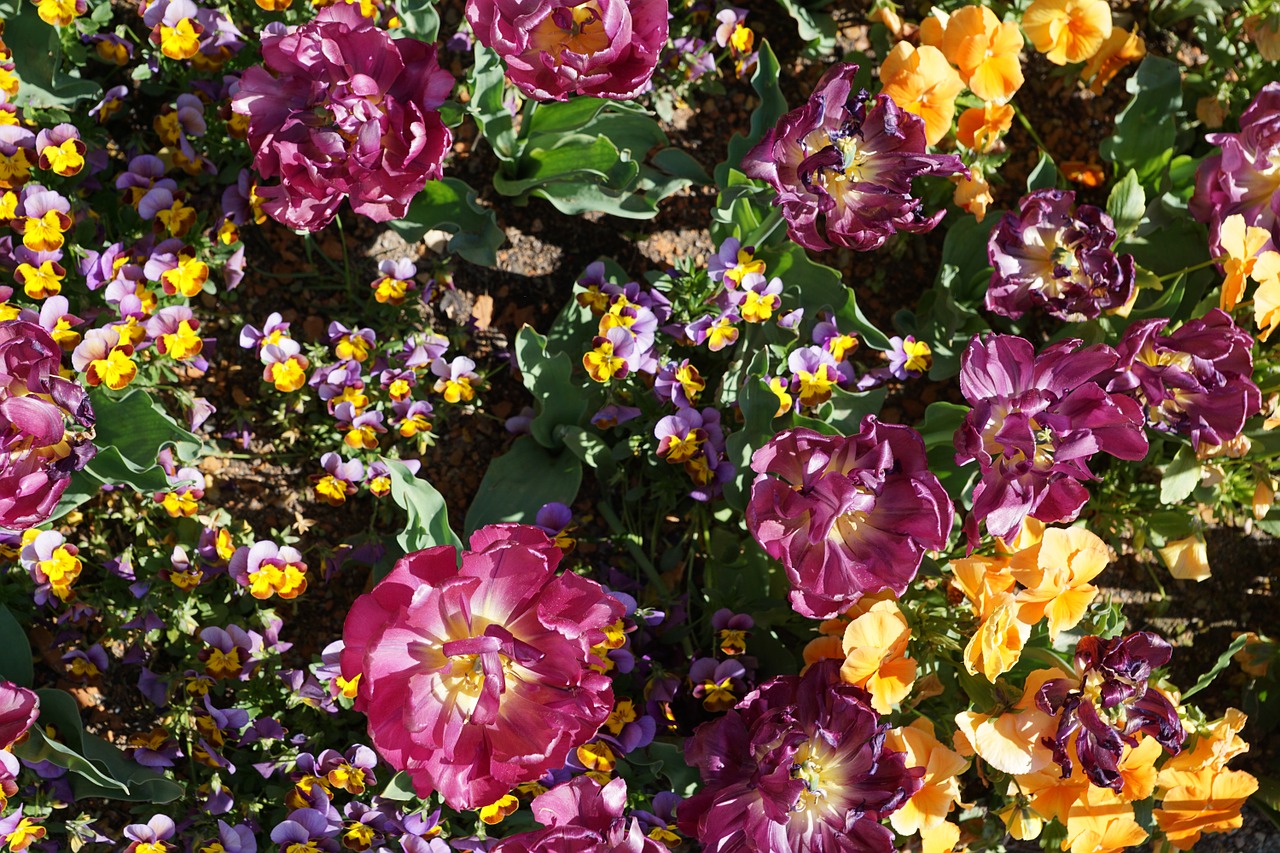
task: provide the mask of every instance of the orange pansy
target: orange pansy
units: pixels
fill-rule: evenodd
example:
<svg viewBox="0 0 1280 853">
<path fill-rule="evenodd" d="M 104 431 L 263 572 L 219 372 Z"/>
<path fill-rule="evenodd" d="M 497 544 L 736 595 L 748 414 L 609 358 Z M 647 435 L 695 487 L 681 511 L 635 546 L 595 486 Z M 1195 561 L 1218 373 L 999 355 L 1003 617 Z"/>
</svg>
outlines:
<svg viewBox="0 0 1280 853">
<path fill-rule="evenodd" d="M 965 110 L 958 119 L 957 140 L 967 148 L 983 153 L 991 152 L 999 138 L 1010 129 L 1015 112 L 1012 106 L 987 102 L 981 107 L 972 107 Z"/>
<path fill-rule="evenodd" d="M 906 656 L 907 643 L 911 635 L 910 627 L 894 600 L 878 601 L 866 612 L 856 617 L 846 628 L 843 639 L 844 663 L 841 668 L 842 681 L 865 688 L 871 696 L 871 706 L 880 714 L 887 714 L 908 695 L 916 674 L 916 662 Z"/>
<path fill-rule="evenodd" d="M 1133 31 L 1126 31 L 1118 27 L 1113 28 L 1101 47 L 1088 62 L 1081 74 L 1082 81 L 1090 82 L 1090 90 L 1095 94 L 1100 94 L 1105 87 L 1125 65 L 1141 60 L 1146 54 L 1145 41 L 1138 35 L 1136 25 Z"/>
<path fill-rule="evenodd" d="M 966 6 L 952 13 L 947 21 L 940 45 L 947 58 L 958 67 L 962 78 L 976 96 L 986 101 L 1006 103 L 1021 86 L 1024 79 L 1019 55 L 1024 43 L 1016 23 L 1000 21 L 991 10 L 983 6 Z"/>
<path fill-rule="evenodd" d="M 1133 808 L 1112 790 L 1090 785 L 1084 789 L 1080 797 L 1068 812 L 1067 825 L 1067 839 L 1063 849 L 1069 849 L 1071 853 L 1110 853 L 1141 844 L 1149 837 L 1135 819 Z"/>
<path fill-rule="evenodd" d="M 1042 618 L 1048 618 L 1050 639 L 1055 641 L 1061 632 L 1077 625 L 1097 595 L 1098 589 L 1089 582 L 1105 569 L 1110 560 L 1110 549 L 1098 536 L 1083 528 L 1048 528 L 1038 545 L 1020 551 L 1011 558 L 1010 569 L 1014 578 L 1026 588 L 1017 593 L 1019 619 L 1032 626 Z"/>
<path fill-rule="evenodd" d="M 1041 742 L 1056 731 L 1057 719 L 1035 707 L 1035 695 L 1046 681 L 1071 676 L 1058 669 L 1040 669 L 1029 674 L 1024 685 L 1022 698 L 1011 709 L 998 715 L 989 715 L 970 711 L 958 713 L 954 719 L 957 725 L 956 748 L 963 753 L 961 738 L 982 759 L 996 769 L 1011 774 L 1034 773 L 1047 767 L 1053 762 L 1052 753 Z"/>
<path fill-rule="evenodd" d="M 881 65 L 880 76 L 884 94 L 889 96 L 902 109 L 920 116 L 925 123 L 927 144 L 936 145 L 950 130 L 955 111 L 955 100 L 965 85 L 942 53 L 935 47 L 925 45 L 917 49 L 906 42 L 898 42 Z"/>
<path fill-rule="evenodd" d="M 1036 49 L 1054 63 L 1060 65 L 1088 60 L 1098 52 L 1113 29 L 1110 8 L 1106 0 L 1035 0 L 1024 13 L 1023 26 Z"/>
<path fill-rule="evenodd" d="M 886 737 L 886 746 L 892 750 L 905 753 L 908 767 L 920 767 L 924 769 L 921 788 L 899 809 L 890 816 L 890 822 L 896 832 L 904 836 L 935 829 L 944 824 L 947 815 L 959 801 L 961 793 L 958 777 L 968 767 L 968 761 L 936 739 L 932 722 L 920 717 L 909 726 L 892 729 Z"/>
</svg>

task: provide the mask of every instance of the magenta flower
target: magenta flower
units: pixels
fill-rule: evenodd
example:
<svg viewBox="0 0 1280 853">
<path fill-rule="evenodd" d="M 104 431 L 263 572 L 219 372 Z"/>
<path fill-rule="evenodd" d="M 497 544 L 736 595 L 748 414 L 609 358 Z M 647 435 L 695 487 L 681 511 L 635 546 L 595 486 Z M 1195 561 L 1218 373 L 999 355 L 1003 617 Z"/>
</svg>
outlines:
<svg viewBox="0 0 1280 853">
<path fill-rule="evenodd" d="M 987 310 L 1015 319 L 1033 308 L 1040 308 L 1053 317 L 1070 323 L 1099 317 L 1103 311 L 1119 308 L 1127 303 L 1134 291 L 1135 262 L 1131 255 L 1116 255 L 1111 248 L 1117 238 L 1112 219 L 1100 207 L 1084 204 L 1074 207 L 1074 192 L 1042 188 L 1021 198 L 1018 214 L 1006 213 L 988 239 L 988 257 L 994 269 L 985 301 Z"/>
<path fill-rule="evenodd" d="M 1280 160 L 1280 82 L 1272 82 L 1263 87 L 1241 116 L 1239 133 L 1219 133 L 1206 135 L 1209 142 L 1220 147 L 1220 152 L 1203 160 L 1197 171 L 1195 192 L 1190 203 L 1190 209 L 1195 218 L 1209 225 L 1211 246 L 1215 254 L 1220 254 L 1220 226 L 1230 215 L 1241 214 L 1247 225 L 1265 228 L 1272 236 L 1265 249 L 1280 250 L 1280 180 L 1277 176 L 1277 164 Z"/>
<path fill-rule="evenodd" d="M 1188 435 L 1196 446 L 1219 445 L 1240 435 L 1246 420 L 1261 409 L 1261 392 L 1252 379 L 1252 335 L 1236 326 L 1229 315 L 1215 307 L 1202 318 L 1190 320 L 1170 334 L 1162 334 L 1169 322 L 1166 318 L 1138 322 L 1128 328 L 1117 348 L 1119 360 L 1106 386 L 1107 391 L 1130 393 L 1144 406 L 1148 425 L 1163 431 Z"/>
<path fill-rule="evenodd" d="M 752 469 L 757 472 L 746 513 L 747 528 L 768 554 L 782 562 L 792 586 L 790 601 L 795 611 L 812 618 L 831 618 L 866 594 L 888 589 L 900 596 L 917 572 L 925 550 L 942 548 L 948 539 L 955 511 L 939 480 L 927 469 L 925 445 L 917 432 L 906 426 L 885 424 L 868 415 L 856 436 L 830 437 L 802 427 L 780 433 L 752 456 Z"/>
<path fill-rule="evenodd" d="M 1095 785 L 1121 791 L 1125 783 L 1118 767 L 1125 745 L 1138 746 L 1137 733 L 1150 735 L 1173 755 L 1179 753 L 1186 734 L 1174 705 L 1164 694 L 1147 684 L 1153 670 L 1169 662 L 1172 650 L 1165 640 L 1147 631 L 1107 640 L 1094 636 L 1084 636 L 1077 644 L 1075 656 L 1075 677 L 1047 681 L 1035 696 L 1038 709 L 1059 718 L 1054 737 L 1044 739 L 1066 779 L 1072 772 L 1073 763 L 1068 753 L 1072 734 L 1076 735 L 1075 752 L 1087 777 Z"/>
<path fill-rule="evenodd" d="M 37 695 L 32 691 L 7 681 L 0 681 L 0 750 L 5 750 L 19 740 L 35 722 L 39 714 L 39 700 Z"/>
<path fill-rule="evenodd" d="M 94 424 L 94 411 L 82 386 L 60 376 L 61 350 L 49 332 L 36 323 L 14 320 L 0 323 L 0 528 L 19 530 L 32 527 L 48 519 L 70 482 L 71 475 L 85 466 L 97 452 L 86 431 Z"/>
<path fill-rule="evenodd" d="M 852 91 L 852 83 L 859 66 L 839 62 L 826 73 L 806 105 L 787 113 L 744 158 L 742 168 L 749 177 L 765 180 L 779 193 L 773 204 L 781 207 L 792 239 L 813 251 L 842 246 L 865 252 L 880 247 L 895 231 L 927 232 L 937 225 L 945 211 L 926 216 L 920 200 L 911 196 L 913 178 L 925 175 L 947 176 L 968 171 L 956 156 L 927 154 L 924 120 L 899 108 L 888 96 Z"/>
<path fill-rule="evenodd" d="M 507 78 L 532 99 L 565 101 L 571 93 L 620 100 L 633 98 L 646 90 L 668 36 L 668 4 L 666 0 L 467 0 L 466 17 L 479 42 L 495 50 L 507 65 Z"/>
<path fill-rule="evenodd" d="M 347 195 L 355 212 L 380 222 L 403 217 L 413 196 L 431 179 L 439 178 L 453 137 L 437 112 L 454 85 L 453 77 L 438 66 L 435 47 L 410 38 L 394 39 L 360 14 L 358 7 L 340 3 L 322 9 L 313 21 L 295 28 L 268 27 L 262 38 L 263 66 L 245 70 L 231 108 L 249 119 L 248 137 L 258 175 L 280 183 L 257 188 L 267 214 L 290 227 L 314 231 L 328 224 Z"/>
<path fill-rule="evenodd" d="M 578 776 L 539 795 L 531 804 L 535 817 L 546 828 L 518 834 L 504 839 L 491 849 L 491 853 L 559 853 L 570 850 L 576 853 L 664 853 L 668 848 L 660 842 L 647 836 L 636 818 L 624 816 L 627 798 L 627 784 L 622 778 L 615 778 L 602 787 L 590 777 Z"/>
<path fill-rule="evenodd" d="M 459 557 L 451 546 L 436 547 L 408 555 L 372 591 L 356 600 L 345 622 L 341 670 L 348 683 L 359 679 L 355 708 L 367 714 L 373 746 L 392 767 L 408 772 L 422 798 L 436 791 L 455 809 L 474 808 L 492 803 L 520 784 L 562 766 L 570 750 L 586 742 L 607 718 L 614 702 L 609 678 L 591 669 L 602 664 L 592 648 L 605 640 L 603 629 L 620 619 L 624 607 L 593 582 L 572 573 L 554 574 L 563 552 L 540 529 L 522 525 L 503 524 L 484 527 L 471 536 L 471 549 Z"/>
<path fill-rule="evenodd" d="M 748 696 L 735 711 L 699 727 L 685 745 L 686 761 L 700 770 L 704 788 L 680 804 L 677 812 L 680 831 L 698 839 L 708 850 L 765 853 L 856 853 L 894 850 L 893 833 L 878 822 L 895 811 L 920 788 L 921 768 L 907 768 L 905 755 L 885 748 L 886 724 L 881 724 L 862 690 L 839 681 L 839 663 L 824 660 L 801 675 L 776 677 Z"/>
<path fill-rule="evenodd" d="M 965 526 L 971 544 L 977 540 L 977 524 L 984 521 L 990 534 L 1008 539 L 1017 533 L 1027 515 L 1048 523 L 1074 520 L 1089 496 L 1081 482 L 1096 478 L 1087 464 L 1094 454 L 1101 451 L 1125 460 L 1141 460 L 1148 452 L 1141 407 L 1131 397 L 1105 391 L 1100 384 L 1117 362 L 1117 352 L 1101 344 L 1080 349 L 1080 340 L 1060 341 L 1037 355 L 1030 341 L 1007 334 L 973 338 L 961 359 L 960 383 L 962 392 L 972 406 L 955 438 L 957 464 L 978 460 L 982 479 L 975 488 L 973 511 Z"/>
</svg>

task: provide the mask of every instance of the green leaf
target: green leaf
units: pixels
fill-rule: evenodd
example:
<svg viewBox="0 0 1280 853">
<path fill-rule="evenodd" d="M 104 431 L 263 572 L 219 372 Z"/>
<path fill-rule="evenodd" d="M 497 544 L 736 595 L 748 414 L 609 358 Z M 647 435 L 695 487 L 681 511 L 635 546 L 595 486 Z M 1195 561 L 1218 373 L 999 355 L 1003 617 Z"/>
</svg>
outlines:
<svg viewBox="0 0 1280 853">
<path fill-rule="evenodd" d="M 401 802 L 409 801 L 416 798 L 416 793 L 411 779 L 407 772 L 401 770 L 388 782 L 381 794 L 383 798 Z"/>
<path fill-rule="evenodd" d="M 420 41 L 431 43 L 436 41 L 440 26 L 440 18 L 435 6 L 435 0 L 397 0 L 395 10 L 402 23 L 401 27 L 391 31 L 395 35 L 409 35 Z"/>
<path fill-rule="evenodd" d="M 883 387 L 861 392 L 852 392 L 837 388 L 833 390 L 830 402 L 830 413 L 823 419 L 829 424 L 845 436 L 859 432 L 863 418 L 868 414 L 879 414 L 887 395 L 887 390 Z"/>
<path fill-rule="evenodd" d="M 33 666 L 31 648 L 25 630 L 7 607 L 0 605 L 0 679 L 4 679 L 25 687 L 31 687 L 33 683 Z"/>
<path fill-rule="evenodd" d="M 661 773 L 670 783 L 671 790 L 682 796 L 690 796 L 698 786 L 700 779 L 698 770 L 689 766 L 684 756 L 683 746 L 663 741 L 655 740 L 642 751 L 652 759 L 655 772 Z"/>
<path fill-rule="evenodd" d="M 108 776 L 125 787 L 125 793 L 120 793 L 112 786 L 101 786 L 83 775 L 73 781 L 73 789 L 77 800 L 89 798 L 107 798 L 126 801 L 162 804 L 172 802 L 185 794 L 184 787 L 152 769 L 136 763 L 117 748 L 102 738 L 87 732 L 83 734 L 83 753 L 86 758 L 105 770 Z"/>
<path fill-rule="evenodd" d="M 1182 693 L 1180 700 L 1184 701 L 1199 692 L 1205 689 L 1215 680 L 1217 676 L 1229 666 L 1234 655 L 1242 649 L 1250 639 L 1245 633 L 1234 639 L 1230 645 L 1220 655 L 1212 667 L 1200 677 L 1192 687 Z"/>
<path fill-rule="evenodd" d="M 116 448 L 121 462 L 134 474 L 144 474 L 155 468 L 158 455 L 166 446 L 174 446 L 180 459 L 192 459 L 203 445 L 202 440 L 177 422 L 142 389 L 129 390 L 120 397 L 100 386 L 89 390 L 89 395 L 96 416 L 95 443 L 101 452 L 108 448 Z M 116 464 L 113 456 L 110 464 Z"/>
<path fill-rule="evenodd" d="M 780 65 L 767 40 L 763 40 L 759 48 L 757 66 L 751 78 L 751 84 L 760 99 L 760 103 L 752 113 L 750 121 L 750 133 L 746 136 L 736 132 L 730 141 L 726 160 L 716 166 L 714 172 L 716 185 L 722 188 L 726 187 L 730 169 L 739 168 L 744 155 L 760 141 L 786 111 L 787 105 L 779 85 Z"/>
<path fill-rule="evenodd" d="M 477 193 L 466 183 L 455 178 L 428 181 L 423 191 L 416 195 L 404 218 L 389 223 L 409 243 L 419 242 L 429 230 L 443 230 L 453 235 L 448 244 L 448 250 L 475 264 L 490 267 L 497 266 L 496 250 L 505 241 L 505 234 L 497 223 L 494 211 L 477 203 Z"/>
<path fill-rule="evenodd" d="M 13 750 L 22 758 L 31 762 L 46 760 L 73 773 L 102 788 L 114 792 L 113 796 L 128 792 L 127 786 L 106 774 L 106 770 L 83 755 L 84 743 L 83 725 L 75 699 L 65 691 L 51 688 L 36 690 L 40 702 L 39 717 L 36 724 L 29 731 L 29 739 Z M 44 731 L 50 725 L 56 732 L 57 740 L 49 738 Z"/>
<path fill-rule="evenodd" d="M 471 76 L 473 87 L 468 109 L 486 139 L 500 160 L 510 164 L 518 153 L 513 117 L 506 105 L 506 82 L 504 66 L 496 51 L 483 47 L 478 41 L 475 45 L 475 63 Z"/>
<path fill-rule="evenodd" d="M 1059 178 L 1059 172 L 1053 160 L 1047 153 L 1042 151 L 1037 164 L 1029 174 L 1027 182 L 1028 192 L 1043 189 L 1051 189 L 1057 186 Z"/>
<path fill-rule="evenodd" d="M 1166 467 L 1160 484 L 1160 502 L 1167 505 L 1175 505 L 1188 498 L 1200 482 L 1202 465 L 1189 445 L 1183 445 L 1172 460 Z"/>
<path fill-rule="evenodd" d="M 397 543 L 407 553 L 435 546 L 449 545 L 461 550 L 463 544 L 450 527 L 445 501 L 438 491 L 426 480 L 416 477 L 402 461 L 387 459 L 386 463 L 391 479 L 391 495 L 394 502 L 408 512 L 408 521 L 405 528 L 396 538 Z"/>
<path fill-rule="evenodd" d="M 587 410 L 588 396 L 584 394 L 580 384 L 572 379 L 573 364 L 565 353 L 558 353 L 553 356 L 547 354 L 547 338 L 526 324 L 516 336 L 515 352 L 523 383 L 538 403 L 538 412 L 531 424 L 531 434 L 544 447 L 555 449 L 563 445 L 563 440 L 556 435 L 556 427 L 579 425 Z"/>
<path fill-rule="evenodd" d="M 17 106 L 39 108 L 68 107 L 82 100 L 99 97 L 102 88 L 96 81 L 80 79 L 77 71 L 65 72 L 63 66 L 68 65 L 62 52 L 58 28 L 46 24 L 38 15 L 37 3 L 19 2 L 17 14 L 6 19 L 5 42 L 11 51 L 15 69 L 22 82 L 16 100 Z"/>
<path fill-rule="evenodd" d="M 592 179 L 600 181 L 613 181 L 624 184 L 628 178 L 633 179 L 639 175 L 639 164 L 629 163 L 631 175 L 612 173 L 619 162 L 619 150 L 608 138 L 580 133 L 568 133 L 548 147 L 532 147 L 523 153 L 510 173 L 498 172 L 494 177 L 494 187 L 500 194 L 516 197 L 553 182 L 585 182 Z"/>
<path fill-rule="evenodd" d="M 140 492 L 164 491 L 169 488 L 169 480 L 163 469 L 157 465 L 139 469 L 137 465 L 124 457 L 118 447 L 110 446 L 101 449 L 85 468 L 85 472 L 104 484 L 125 484 Z"/>
<path fill-rule="evenodd" d="M 48 761 L 57 766 L 62 767 L 106 793 L 101 795 L 112 798 L 121 798 L 129 792 L 126 785 L 112 778 L 91 761 L 78 752 L 59 742 L 48 738 L 39 724 L 29 730 L 29 740 L 14 750 L 17 755 L 28 762 Z M 44 701 L 42 696 L 41 708 L 43 717 Z"/>
<path fill-rule="evenodd" d="M 1099 149 L 1102 156 L 1115 163 L 1118 169 L 1135 170 L 1143 183 L 1147 184 L 1157 177 L 1171 159 L 1177 132 L 1176 119 L 1182 104 L 1181 73 L 1178 65 L 1169 59 L 1148 54 L 1125 86 L 1133 98 L 1117 116 L 1115 130 L 1112 136 L 1102 141 Z"/>
<path fill-rule="evenodd" d="M 749 479 L 755 475 L 750 468 L 751 458 L 756 449 L 764 445 L 775 434 L 772 425 L 779 403 L 779 399 L 761 378 L 769 371 L 768 352 L 761 347 L 753 356 L 737 393 L 737 399 L 744 422 L 741 428 L 734 431 L 726 438 L 726 453 L 728 460 L 736 466 L 736 477 L 723 485 L 726 501 L 735 511 L 742 512 L 746 507 Z"/>
<path fill-rule="evenodd" d="M 616 468 L 609 445 L 599 436 L 580 427 L 574 426 L 562 426 L 556 430 L 561 435 L 565 447 L 586 464 L 593 468 L 600 469 L 602 476 L 607 476 L 607 472 Z"/>
<path fill-rule="evenodd" d="M 1118 239 L 1123 239 L 1136 230 L 1141 223 L 1146 207 L 1145 193 L 1135 170 L 1130 169 L 1122 180 L 1116 183 L 1109 195 L 1106 209 L 1114 222 Z"/>
<path fill-rule="evenodd" d="M 813 262 L 803 247 L 788 241 L 775 259 L 772 251 L 761 250 L 760 254 L 769 262 L 769 273 L 781 277 L 786 291 L 795 295 L 808 318 L 816 318 L 823 309 L 830 309 L 834 314 L 840 328 L 858 332 L 864 344 L 879 351 L 891 349 L 888 337 L 871 323 L 860 310 L 853 290 L 845 285 L 841 274 L 833 268 Z"/>
<path fill-rule="evenodd" d="M 467 514 L 465 526 L 469 533 L 486 524 L 505 522 L 533 523 L 539 509 L 547 503 L 558 502 L 570 505 L 576 500 L 582 477 L 582 464 L 572 452 L 566 451 L 554 455 L 540 445 L 530 436 L 520 436 L 507 452 L 490 462 L 476 495 Z"/>
<path fill-rule="evenodd" d="M 784 8 L 796 23 L 800 38 L 809 43 L 812 49 L 819 54 L 828 54 L 834 49 L 836 41 L 836 26 L 830 14 L 815 13 L 796 0 L 778 0 L 779 4 Z"/>
</svg>

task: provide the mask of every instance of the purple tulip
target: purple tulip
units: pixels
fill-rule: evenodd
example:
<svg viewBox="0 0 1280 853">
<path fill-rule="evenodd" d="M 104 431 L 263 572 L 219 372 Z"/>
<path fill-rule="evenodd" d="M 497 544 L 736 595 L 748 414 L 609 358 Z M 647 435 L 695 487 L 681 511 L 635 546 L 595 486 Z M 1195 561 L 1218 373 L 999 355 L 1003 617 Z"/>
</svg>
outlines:
<svg viewBox="0 0 1280 853">
<path fill-rule="evenodd" d="M 0 750 L 6 749 L 20 739 L 35 722 L 39 714 L 39 699 L 34 692 L 7 681 L 0 681 Z"/>
<path fill-rule="evenodd" d="M 856 436 L 831 437 L 801 427 L 781 433 L 753 454 L 752 467 L 757 473 L 746 514 L 747 528 L 768 554 L 782 562 L 792 586 L 790 600 L 795 611 L 819 620 L 833 617 L 864 595 L 888 589 L 900 596 L 916 573 L 926 550 L 943 548 L 949 536 L 955 511 L 939 480 L 927 469 L 925 445 L 918 433 L 906 426 L 885 424 L 868 414 Z"/>
<path fill-rule="evenodd" d="M 1120 792 L 1125 782 L 1118 768 L 1125 744 L 1136 748 L 1138 732 L 1151 736 L 1173 755 L 1179 753 L 1186 734 L 1174 705 L 1164 694 L 1147 684 L 1153 670 L 1169 662 L 1172 648 L 1165 640 L 1147 631 L 1107 640 L 1094 636 L 1083 637 L 1076 646 L 1075 677 L 1049 680 L 1038 691 L 1035 702 L 1041 711 L 1058 717 L 1058 726 L 1053 737 L 1043 739 L 1067 779 L 1074 765 L 1067 751 L 1072 735 L 1077 733 L 1076 754 L 1091 783 Z"/>
<path fill-rule="evenodd" d="M 525 94 L 533 99 L 565 101 L 571 93 L 620 100 L 632 99 L 646 90 L 668 36 L 668 0 L 467 0 L 466 18 L 480 43 L 495 50 L 507 65 L 507 78 Z"/>
<path fill-rule="evenodd" d="M 988 257 L 994 269 L 984 305 L 989 311 L 1015 319 L 1033 308 L 1040 308 L 1055 318 L 1068 322 L 1079 322 L 1098 317 L 1104 311 L 1119 308 L 1128 302 L 1134 291 L 1135 262 L 1131 255 L 1117 256 L 1111 248 L 1117 238 L 1112 219 L 1100 207 L 1084 204 L 1074 207 L 1074 192 L 1045 189 L 1030 193 L 1021 199 L 1018 214 L 1006 212 L 988 240 Z"/>
<path fill-rule="evenodd" d="M 1275 165 L 1280 159 L 1280 82 L 1271 82 L 1262 88 L 1240 118 L 1240 133 L 1219 133 L 1206 135 L 1209 142 L 1220 147 L 1221 151 L 1203 160 L 1197 171 L 1195 192 L 1190 204 L 1191 213 L 1200 221 L 1209 224 L 1210 244 L 1215 254 L 1219 254 L 1221 224 L 1231 215 L 1241 214 L 1247 225 L 1265 228 L 1272 237 L 1264 249 L 1280 250 L 1280 194 Z"/>
<path fill-rule="evenodd" d="M 1080 340 L 1060 341 L 1037 355 L 1030 342 L 1012 335 L 991 335 L 973 338 L 961 359 L 960 390 L 972 406 L 955 438 L 957 464 L 978 460 L 981 478 L 974 492 L 974 508 L 965 528 L 971 545 L 977 542 L 979 522 L 984 522 L 992 535 L 1008 539 L 1015 535 L 1028 515 L 1048 523 L 1074 520 L 1089 496 L 1081 482 L 1097 478 L 1087 464 L 1095 453 L 1104 452 L 1125 460 L 1141 460 L 1148 452 L 1141 408 L 1131 397 L 1105 391 L 1100 384 L 1117 362 L 1117 352 L 1101 344 L 1080 349 Z"/>
<path fill-rule="evenodd" d="M 361 15 L 358 8 L 341 3 L 322 9 L 311 23 L 285 29 L 269 27 L 262 37 L 264 64 L 246 70 L 232 104 L 232 110 L 249 118 L 248 137 L 258 175 L 280 183 L 258 188 L 266 213 L 290 227 L 314 231 L 328 224 L 347 195 L 355 212 L 380 222 L 403 217 L 413 197 L 429 179 L 438 179 L 453 137 L 437 111 L 452 89 L 455 79 L 438 65 L 435 47 L 410 38 L 394 39 Z"/>
<path fill-rule="evenodd" d="M 879 247 L 897 230 L 920 233 L 932 230 L 945 213 L 924 214 L 921 200 L 911 196 L 913 178 L 925 175 L 951 175 L 968 171 L 956 156 L 926 154 L 925 122 L 916 115 L 903 111 L 885 94 L 873 98 L 864 91 L 855 93 L 851 87 L 859 66 L 840 62 L 828 71 L 805 105 L 786 114 L 744 158 L 742 169 L 750 177 L 766 180 L 779 194 L 773 203 L 782 208 L 792 239 L 809 249 L 822 250 L 842 246 L 865 252 Z"/>
<path fill-rule="evenodd" d="M 0 323 L 0 528 L 24 530 L 48 519 L 69 484 L 71 475 L 84 467 L 97 451 L 84 431 L 69 432 L 69 424 L 88 430 L 94 423 L 94 412 L 83 387 L 58 375 L 62 351 L 49 333 L 37 323 L 16 320 Z"/>
<path fill-rule="evenodd" d="M 793 851 L 893 851 L 893 833 L 879 822 L 895 811 L 920 788 L 921 768 L 907 768 L 905 755 L 885 748 L 886 724 L 881 724 L 861 689 L 839 682 L 838 662 L 824 661 L 808 669 L 803 676 L 777 676 L 745 699 L 738 709 L 699 727 L 685 743 L 686 762 L 699 769 L 705 787 L 678 806 L 679 830 L 701 842 L 708 850 L 789 853 Z"/>
<path fill-rule="evenodd" d="M 1117 347 L 1119 360 L 1105 387 L 1108 391 L 1129 393 L 1143 405 L 1149 426 L 1168 432 L 1189 435 L 1196 446 L 1219 445 L 1240 435 L 1246 420 L 1261 409 L 1261 392 L 1251 378 L 1253 336 L 1236 326 L 1229 315 L 1215 307 L 1203 317 L 1189 321 L 1170 334 L 1161 334 L 1170 322 L 1166 319 L 1152 319 L 1131 325 Z"/>
</svg>

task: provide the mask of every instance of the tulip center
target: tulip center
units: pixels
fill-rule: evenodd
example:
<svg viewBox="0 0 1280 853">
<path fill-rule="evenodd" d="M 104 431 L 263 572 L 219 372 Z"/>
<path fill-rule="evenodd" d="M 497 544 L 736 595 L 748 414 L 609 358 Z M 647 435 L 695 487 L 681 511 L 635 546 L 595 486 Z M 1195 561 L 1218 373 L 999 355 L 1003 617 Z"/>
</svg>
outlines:
<svg viewBox="0 0 1280 853">
<path fill-rule="evenodd" d="M 842 173 L 836 176 L 837 180 L 847 180 L 857 182 L 869 180 L 868 165 L 872 153 L 860 148 L 858 136 L 849 135 L 835 140 L 835 144 L 842 157 Z"/>
<path fill-rule="evenodd" d="M 820 747 L 809 741 L 802 745 L 796 754 L 791 767 L 791 777 L 804 783 L 804 788 L 791 810 L 798 813 L 819 810 L 829 811 L 841 807 L 839 795 L 840 787 L 843 780 L 838 762 L 832 761 L 835 755 L 824 755 Z"/>
<path fill-rule="evenodd" d="M 579 5 L 558 7 L 534 27 L 530 34 L 530 46 L 536 50 L 548 53 L 559 63 L 562 53 L 566 51 L 584 56 L 592 55 L 609 47 L 610 39 L 604 28 L 598 0 L 590 0 Z"/>
</svg>

